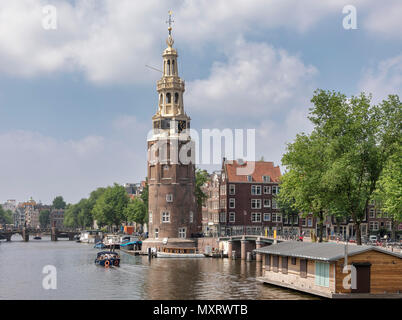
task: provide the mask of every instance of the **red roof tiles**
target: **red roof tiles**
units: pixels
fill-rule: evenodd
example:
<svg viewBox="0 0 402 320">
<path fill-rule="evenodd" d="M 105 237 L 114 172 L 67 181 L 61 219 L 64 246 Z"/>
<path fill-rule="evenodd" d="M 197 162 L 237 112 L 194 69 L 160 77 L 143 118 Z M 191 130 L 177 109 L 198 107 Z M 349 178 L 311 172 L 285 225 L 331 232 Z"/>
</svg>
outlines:
<svg viewBox="0 0 402 320">
<path fill-rule="evenodd" d="M 253 162 L 249 161 L 241 165 L 237 161 L 225 161 L 224 166 L 225 171 L 229 182 L 249 182 L 247 176 L 248 175 L 241 175 L 237 174 L 237 168 L 246 168 L 247 164 L 251 165 L 254 163 L 255 167 L 254 168 L 254 172 L 251 174 L 252 178 L 252 182 L 257 182 L 261 183 L 265 181 L 263 181 L 263 176 L 269 176 L 271 182 L 279 182 L 281 174 L 279 166 L 274 166 L 273 162 L 257 161 Z"/>
</svg>

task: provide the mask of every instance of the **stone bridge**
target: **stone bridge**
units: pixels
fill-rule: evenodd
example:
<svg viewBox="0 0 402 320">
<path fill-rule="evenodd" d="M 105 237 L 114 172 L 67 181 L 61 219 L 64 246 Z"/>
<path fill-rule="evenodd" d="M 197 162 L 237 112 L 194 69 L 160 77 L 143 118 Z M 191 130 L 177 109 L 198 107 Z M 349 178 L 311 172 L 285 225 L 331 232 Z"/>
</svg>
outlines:
<svg viewBox="0 0 402 320">
<path fill-rule="evenodd" d="M 228 241 L 228 259 L 237 259 L 239 258 L 243 260 L 251 259 L 253 254 L 253 250 L 261 248 L 261 247 L 285 241 L 286 240 L 273 239 L 275 238 L 256 235 L 240 235 L 236 236 L 219 237 L 219 241 Z M 262 261 L 261 254 L 256 254 L 256 261 Z"/>
<path fill-rule="evenodd" d="M 5 239 L 10 242 L 12 235 L 16 234 L 20 234 L 25 242 L 29 242 L 29 234 L 50 234 L 51 238 L 51 241 L 56 241 L 60 238 L 67 238 L 71 241 L 74 240 L 74 236 L 79 234 L 80 232 L 76 230 L 66 229 L 58 229 L 54 227 L 50 228 L 24 228 L 5 230 L 0 230 L 0 239 Z"/>
</svg>

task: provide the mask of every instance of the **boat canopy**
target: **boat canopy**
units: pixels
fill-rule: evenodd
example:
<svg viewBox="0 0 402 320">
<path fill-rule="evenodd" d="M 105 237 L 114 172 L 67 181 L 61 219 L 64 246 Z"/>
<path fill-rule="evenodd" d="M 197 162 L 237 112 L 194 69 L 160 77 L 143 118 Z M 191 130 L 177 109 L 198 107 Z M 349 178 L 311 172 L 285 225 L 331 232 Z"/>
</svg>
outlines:
<svg viewBox="0 0 402 320">
<path fill-rule="evenodd" d="M 119 245 L 122 246 L 124 246 L 122 247 L 127 246 L 133 244 L 142 244 L 142 241 L 131 241 L 133 242 L 129 242 L 122 244 Z"/>
<path fill-rule="evenodd" d="M 102 252 L 98 252 L 97 255 L 98 256 L 105 254 L 109 254 L 118 255 L 118 254 L 117 252 L 109 251 L 100 251 Z"/>
</svg>

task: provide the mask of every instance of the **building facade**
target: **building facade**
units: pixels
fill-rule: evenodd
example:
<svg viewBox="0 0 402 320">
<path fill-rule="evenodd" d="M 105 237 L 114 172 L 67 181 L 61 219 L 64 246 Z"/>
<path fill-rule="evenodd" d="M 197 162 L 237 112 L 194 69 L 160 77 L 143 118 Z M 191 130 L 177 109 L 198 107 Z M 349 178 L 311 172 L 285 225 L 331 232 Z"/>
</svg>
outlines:
<svg viewBox="0 0 402 320">
<path fill-rule="evenodd" d="M 219 197 L 221 173 L 222 172 L 216 171 L 209 175 L 209 179 L 202 188 L 202 190 L 207 197 L 203 202 L 202 211 L 202 233 L 208 236 L 219 236 L 219 202 L 220 204 Z"/>
<path fill-rule="evenodd" d="M 279 166 L 274 166 L 273 162 L 258 161 L 254 162 L 232 161 L 228 161 L 224 158 L 222 168 L 222 172 L 220 182 L 220 235 L 230 235 L 251 234 L 272 235 L 275 229 L 279 233 L 283 232 L 282 216 L 276 202 L 275 198 L 279 191 L 279 179 L 281 175 Z M 248 165 L 253 165 L 254 169 L 253 173 L 249 175 L 238 174 L 239 169 L 246 167 Z"/>
<path fill-rule="evenodd" d="M 163 53 L 163 74 L 161 80 L 157 81 L 158 105 L 156 113 L 152 119 L 153 127 L 152 134 L 148 136 L 148 175 L 149 197 L 149 238 L 144 242 L 144 246 L 153 246 L 159 248 L 169 241 L 169 245 L 175 244 L 185 246 L 193 246 L 188 240 L 197 232 L 197 210 L 195 194 L 195 171 L 193 146 L 189 132 L 191 118 L 184 112 L 183 95 L 185 88 L 184 81 L 179 77 L 177 60 L 178 56 L 177 51 L 173 47 L 174 42 L 171 33 L 171 27 L 169 27 L 169 35 L 167 41 L 168 46 Z"/>
</svg>

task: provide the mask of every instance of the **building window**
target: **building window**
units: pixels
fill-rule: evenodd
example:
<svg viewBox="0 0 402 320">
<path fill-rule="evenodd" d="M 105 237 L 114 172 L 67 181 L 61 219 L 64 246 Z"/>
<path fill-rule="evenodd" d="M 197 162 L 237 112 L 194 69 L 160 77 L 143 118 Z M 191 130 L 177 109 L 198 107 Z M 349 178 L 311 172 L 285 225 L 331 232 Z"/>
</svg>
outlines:
<svg viewBox="0 0 402 320">
<path fill-rule="evenodd" d="M 392 225 L 391 221 L 387 221 L 386 224 L 386 228 L 388 231 L 392 231 Z"/>
<path fill-rule="evenodd" d="M 250 182 L 252 182 L 252 176 L 250 175 L 247 176 L 247 181 Z"/>
<path fill-rule="evenodd" d="M 166 197 L 166 201 L 169 202 L 173 202 L 173 194 L 167 194 Z"/>
<path fill-rule="evenodd" d="M 272 222 L 281 222 L 282 218 L 281 214 L 279 213 L 272 213 Z"/>
<path fill-rule="evenodd" d="M 261 222 L 261 213 L 251 213 L 251 221 L 254 222 Z"/>
<path fill-rule="evenodd" d="M 179 238 L 186 238 L 186 228 L 179 228 Z"/>
<path fill-rule="evenodd" d="M 261 195 L 261 186 L 259 185 L 252 185 L 251 188 L 251 194 L 254 195 Z"/>
<path fill-rule="evenodd" d="M 167 93 L 166 96 L 167 104 L 171 104 L 171 93 Z"/>
<path fill-rule="evenodd" d="M 296 265 L 296 257 L 292 257 L 291 259 L 291 263 L 292 265 Z"/>
<path fill-rule="evenodd" d="M 271 204 L 270 201 L 270 199 L 265 199 L 264 198 L 263 203 L 264 208 L 269 208 Z"/>
<path fill-rule="evenodd" d="M 262 176 L 262 179 L 264 183 L 266 183 L 270 182 L 270 176 Z"/>
<path fill-rule="evenodd" d="M 277 203 L 275 199 L 272 199 L 272 209 L 278 209 Z"/>
<path fill-rule="evenodd" d="M 226 223 L 226 213 L 225 212 L 221 212 L 220 215 L 220 222 Z"/>
<path fill-rule="evenodd" d="M 226 195 L 226 185 L 222 185 L 220 188 L 220 194 L 222 195 Z"/>
<path fill-rule="evenodd" d="M 272 186 L 272 194 L 276 195 L 277 194 L 279 193 L 279 187 L 277 186 Z"/>
<path fill-rule="evenodd" d="M 305 259 L 300 259 L 300 277 L 303 278 L 307 278 L 307 260 Z"/>
<path fill-rule="evenodd" d="M 235 198 L 230 198 L 229 201 L 229 208 L 235 208 Z"/>
<path fill-rule="evenodd" d="M 193 223 L 194 215 L 193 217 L 193 213 L 194 212 L 190 211 L 190 223 Z"/>
<path fill-rule="evenodd" d="M 175 104 L 178 104 L 179 100 L 179 94 L 177 93 L 175 93 Z"/>
<path fill-rule="evenodd" d="M 235 195 L 235 185 L 234 184 L 230 184 L 229 187 L 229 195 Z"/>
<path fill-rule="evenodd" d="M 159 230 L 157 227 L 155 230 L 155 238 L 158 239 L 159 231 Z"/>
<path fill-rule="evenodd" d="M 235 212 L 230 212 L 229 215 L 229 222 L 233 222 L 231 223 L 235 222 Z"/>
<path fill-rule="evenodd" d="M 378 231 L 379 229 L 379 223 L 376 221 L 372 221 L 369 223 L 369 227 L 370 231 Z"/>
<path fill-rule="evenodd" d="M 254 209 L 261 209 L 261 199 L 251 199 L 251 208 Z"/>
<path fill-rule="evenodd" d="M 329 287 L 329 264 L 327 263 L 319 262 L 315 262 L 315 284 L 319 286 Z"/>
<path fill-rule="evenodd" d="M 370 208 L 369 213 L 369 218 L 375 218 L 375 213 L 374 208 Z"/>
<path fill-rule="evenodd" d="M 170 212 L 162 212 L 162 223 L 169 223 L 170 221 Z"/>
<path fill-rule="evenodd" d="M 264 194 L 271 194 L 271 187 L 269 186 L 264 186 L 263 189 Z"/>
<path fill-rule="evenodd" d="M 298 225 L 299 223 L 299 217 L 298 216 L 294 216 L 293 219 L 293 223 L 294 225 Z"/>
<path fill-rule="evenodd" d="M 271 216 L 270 213 L 264 213 L 263 216 L 264 221 L 270 221 L 271 220 Z"/>
<path fill-rule="evenodd" d="M 288 222 L 288 217 L 286 214 L 283 218 L 283 222 L 284 224 L 288 224 L 289 220 Z"/>
<path fill-rule="evenodd" d="M 149 211 L 149 223 L 152 223 L 152 211 Z"/>
<path fill-rule="evenodd" d="M 307 221 L 307 225 L 308 227 L 312 227 L 312 218 L 308 218 Z"/>
</svg>

